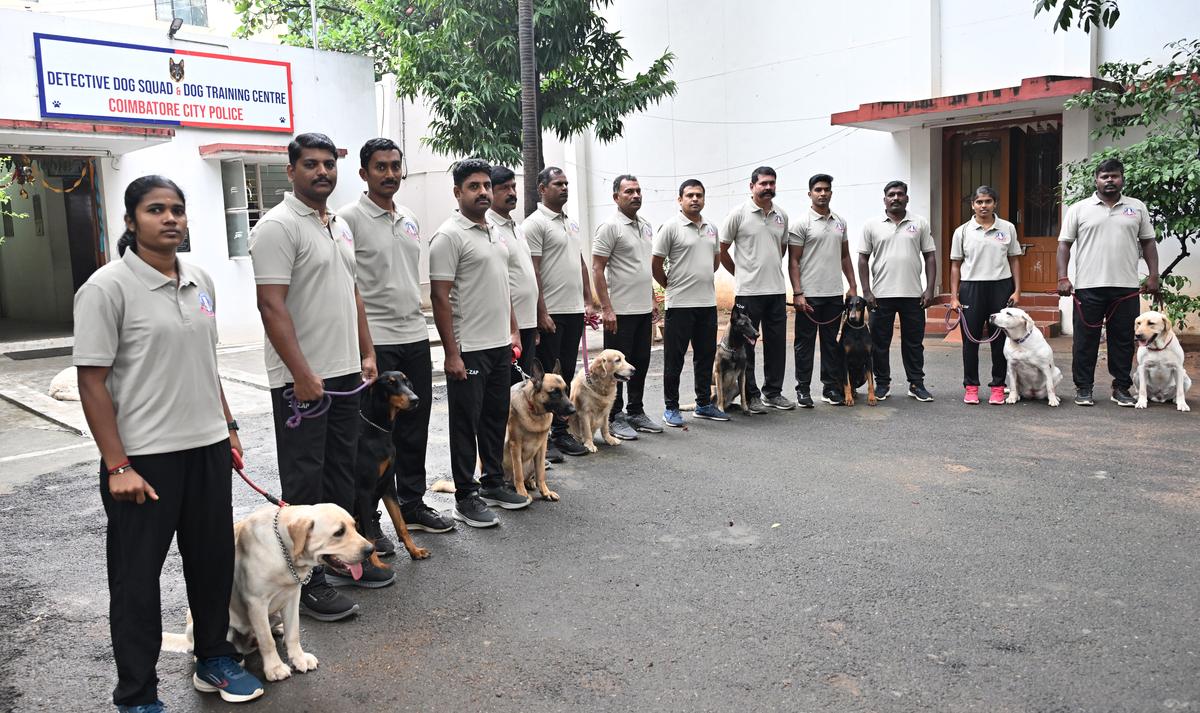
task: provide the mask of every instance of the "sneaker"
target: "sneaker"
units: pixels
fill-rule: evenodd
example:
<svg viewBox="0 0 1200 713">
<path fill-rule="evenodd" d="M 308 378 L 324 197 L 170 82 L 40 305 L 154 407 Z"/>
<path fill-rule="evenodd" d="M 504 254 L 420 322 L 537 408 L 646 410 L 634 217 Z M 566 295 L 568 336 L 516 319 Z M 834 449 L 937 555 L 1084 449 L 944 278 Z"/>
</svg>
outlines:
<svg viewBox="0 0 1200 713">
<path fill-rule="evenodd" d="M 774 395 L 765 397 L 763 400 L 764 404 L 779 410 L 794 410 L 797 404 L 781 394 Z"/>
<path fill-rule="evenodd" d="M 118 713 L 162 713 L 166 710 L 164 704 L 160 701 L 156 701 L 155 703 L 132 706 L 126 705 L 118 705 L 117 708 Z"/>
<path fill-rule="evenodd" d="M 516 510 L 526 508 L 533 500 L 529 496 L 521 497 L 512 486 L 505 482 L 501 482 L 492 486 L 482 485 L 479 492 L 479 498 L 488 505 L 510 510 Z"/>
<path fill-rule="evenodd" d="M 685 421 L 681 413 L 678 409 L 665 409 L 663 416 L 664 423 L 668 426 L 678 428 L 684 426 Z M 700 416 L 700 409 L 705 407 L 697 407 L 695 415 Z"/>
<path fill-rule="evenodd" d="M 573 436 L 569 433 L 566 432 L 552 436 L 552 445 L 557 447 L 561 453 L 572 456 L 582 456 L 588 454 L 588 450 Z"/>
<path fill-rule="evenodd" d="M 881 401 L 886 400 L 890 392 L 890 385 L 877 385 L 875 389 L 875 396 L 877 401 Z"/>
<path fill-rule="evenodd" d="M 1004 386 L 992 386 L 990 389 L 990 394 L 988 403 L 992 405 L 1004 405 L 1006 398 L 1006 390 Z"/>
<path fill-rule="evenodd" d="M 234 703 L 251 701 L 263 695 L 264 687 L 260 680 L 244 670 L 240 664 L 228 655 L 197 660 L 193 677 L 193 685 L 196 690 L 205 693 L 217 692 L 224 701 Z"/>
<path fill-rule="evenodd" d="M 1122 407 L 1132 407 L 1136 405 L 1136 399 L 1130 393 L 1128 388 L 1113 387 L 1110 400 Z"/>
<path fill-rule="evenodd" d="M 763 414 L 767 413 L 767 409 L 759 396 L 751 396 L 749 399 L 749 404 L 745 406 L 744 411 L 749 414 Z"/>
<path fill-rule="evenodd" d="M 565 458 L 562 452 L 558 450 L 552 439 L 547 444 L 546 458 L 549 463 L 560 463 L 564 462 Z"/>
<path fill-rule="evenodd" d="M 908 396 L 916 399 L 921 402 L 931 402 L 935 399 L 930 392 L 925 388 L 923 384 L 909 384 Z"/>
<path fill-rule="evenodd" d="M 1081 406 L 1093 406 L 1094 404 L 1092 389 L 1089 388 L 1085 389 L 1079 388 L 1077 391 L 1074 401 L 1075 404 Z"/>
<path fill-rule="evenodd" d="M 809 409 L 814 408 L 814 402 L 809 393 L 807 392 L 802 392 L 798 391 L 797 394 L 796 404 L 801 408 Z"/>
<path fill-rule="evenodd" d="M 374 545 L 376 553 L 381 557 L 389 557 L 395 554 L 395 543 L 383 533 L 381 527 L 381 511 L 376 511 L 370 522 L 366 524 L 366 532 L 363 533 L 364 537 L 372 541 Z"/>
<path fill-rule="evenodd" d="M 325 569 L 326 580 L 330 586 L 353 586 L 363 588 L 381 588 L 389 586 L 395 582 L 395 574 L 392 570 L 376 566 L 369 559 L 351 567 L 339 567 L 326 564 Z M 358 574 L 357 579 L 353 574 Z"/>
<path fill-rule="evenodd" d="M 472 493 L 456 501 L 452 514 L 455 520 L 461 521 L 472 527 L 479 528 L 491 527 L 499 524 L 499 517 L 491 511 L 477 493 Z"/>
<path fill-rule="evenodd" d="M 443 533 L 454 529 L 454 524 L 451 518 L 421 502 L 415 507 L 408 511 L 403 512 L 404 521 L 410 531 L 422 531 L 436 533 Z"/>
<path fill-rule="evenodd" d="M 979 396 L 979 389 L 978 385 L 969 385 L 965 387 L 965 393 L 962 401 L 966 404 L 976 405 L 980 403 Z"/>
<path fill-rule="evenodd" d="M 626 419 L 625 414 L 618 414 L 609 421 L 609 429 L 613 436 L 619 439 L 628 441 L 637 440 L 638 436 L 632 425 Z"/>
<path fill-rule="evenodd" d="M 715 405 L 710 403 L 702 406 L 698 406 L 695 411 L 695 416 L 699 418 L 717 421 L 729 421 L 730 417 Z"/>
<path fill-rule="evenodd" d="M 302 587 L 300 602 L 300 613 L 321 621 L 336 621 L 356 614 L 358 610 L 358 605 L 329 585 L 321 574 L 321 580 Z"/>
<path fill-rule="evenodd" d="M 626 422 L 637 431 L 648 433 L 662 433 L 664 429 L 661 425 L 654 421 L 643 412 L 638 414 L 630 414 L 626 416 Z"/>
<path fill-rule="evenodd" d="M 844 398 L 840 393 L 829 391 L 822 394 L 821 400 L 825 403 L 831 405 L 844 405 Z"/>
</svg>

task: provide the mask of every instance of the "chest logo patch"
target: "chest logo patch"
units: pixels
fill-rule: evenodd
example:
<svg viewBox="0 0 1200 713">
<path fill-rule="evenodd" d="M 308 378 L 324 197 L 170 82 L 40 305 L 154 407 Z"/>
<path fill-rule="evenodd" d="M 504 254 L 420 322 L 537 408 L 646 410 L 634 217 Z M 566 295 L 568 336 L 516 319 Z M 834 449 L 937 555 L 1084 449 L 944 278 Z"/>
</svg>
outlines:
<svg viewBox="0 0 1200 713">
<path fill-rule="evenodd" d="M 419 240 L 420 239 L 418 227 L 413 221 L 407 219 L 403 221 L 402 228 L 406 235 L 415 240 Z"/>
<path fill-rule="evenodd" d="M 211 317 L 215 316 L 215 306 L 211 297 L 206 291 L 200 291 L 198 297 L 199 308 L 201 312 L 207 316 Z"/>
<path fill-rule="evenodd" d="M 642 236 L 647 239 L 652 238 L 653 234 L 652 227 L 648 224 L 642 224 L 641 229 Z"/>
<path fill-rule="evenodd" d="M 774 214 L 774 220 L 775 224 L 779 225 L 783 225 L 784 221 L 783 216 L 779 214 Z"/>
<path fill-rule="evenodd" d="M 918 229 L 916 225 L 910 223 L 906 228 L 907 232 L 911 234 L 915 234 L 918 233 Z"/>
<path fill-rule="evenodd" d="M 716 238 L 717 234 L 716 230 L 712 226 L 706 225 L 704 228 L 704 233 L 706 237 L 712 238 Z"/>
<path fill-rule="evenodd" d="M 841 233 L 845 231 L 845 224 L 839 221 L 835 221 L 833 224 L 833 228 L 836 232 Z"/>
<path fill-rule="evenodd" d="M 1134 217 L 1138 215 L 1137 210 L 1132 207 L 1128 206 L 1123 208 L 1122 214 L 1127 217 Z"/>
<path fill-rule="evenodd" d="M 568 224 L 568 231 L 571 236 L 576 236 L 579 232 L 579 225 L 574 221 L 570 221 Z"/>
</svg>

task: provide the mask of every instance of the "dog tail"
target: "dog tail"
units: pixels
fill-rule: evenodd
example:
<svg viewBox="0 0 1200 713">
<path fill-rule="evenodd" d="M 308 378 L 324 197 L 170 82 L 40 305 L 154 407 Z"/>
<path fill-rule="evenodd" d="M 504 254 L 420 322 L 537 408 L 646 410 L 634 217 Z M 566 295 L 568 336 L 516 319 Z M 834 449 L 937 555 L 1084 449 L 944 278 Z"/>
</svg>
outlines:
<svg viewBox="0 0 1200 713">
<path fill-rule="evenodd" d="M 194 648 L 193 639 L 193 621 L 191 613 L 189 608 L 186 617 L 186 630 L 183 634 L 162 631 L 162 640 L 161 649 L 164 651 L 180 653 L 192 653 Z"/>
<path fill-rule="evenodd" d="M 694 402 L 689 404 L 681 404 L 679 408 L 680 412 L 691 412 L 695 411 L 696 405 Z"/>
<path fill-rule="evenodd" d="M 452 480 L 446 479 L 438 479 L 430 487 L 431 492 L 453 493 L 457 491 Z"/>
</svg>

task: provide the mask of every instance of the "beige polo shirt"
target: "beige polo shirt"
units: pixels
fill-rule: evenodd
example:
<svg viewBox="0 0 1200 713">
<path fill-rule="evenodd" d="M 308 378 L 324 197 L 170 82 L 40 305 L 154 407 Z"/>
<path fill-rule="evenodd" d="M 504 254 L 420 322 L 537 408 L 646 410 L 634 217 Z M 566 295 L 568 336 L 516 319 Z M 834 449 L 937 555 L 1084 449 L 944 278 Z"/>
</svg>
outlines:
<svg viewBox="0 0 1200 713">
<path fill-rule="evenodd" d="M 776 205 L 766 214 L 750 199 L 734 208 L 725 219 L 720 231 L 720 242 L 734 245 L 735 278 L 736 294 L 741 296 L 786 294 L 787 289 L 782 262 L 788 234 L 788 215 Z"/>
<path fill-rule="evenodd" d="M 209 275 L 199 268 L 177 259 L 177 280 L 170 279 L 140 259 L 133 250 L 95 271 L 74 296 L 74 366 L 111 367 L 105 383 L 114 405 L 119 436 L 127 455 L 159 454 L 212 445 L 229 437 L 221 401 L 215 348 L 217 343 L 215 288 Z"/>
<path fill-rule="evenodd" d="M 517 225 L 511 217 L 506 218 L 489 208 L 485 216 L 498 235 L 507 246 L 509 251 L 509 286 L 512 303 L 519 330 L 537 327 L 537 308 L 538 288 L 530 251 L 522 226 Z"/>
<path fill-rule="evenodd" d="M 990 281 L 1003 280 L 1012 277 L 1009 257 L 1022 255 L 1015 225 L 998 217 L 990 228 L 984 228 L 972 217 L 969 221 L 956 229 L 952 237 L 950 260 L 961 261 L 960 281 Z"/>
<path fill-rule="evenodd" d="M 363 192 L 356 201 L 340 209 L 336 216 L 348 224 L 353 234 L 357 284 L 364 306 L 373 342 L 378 345 L 411 344 L 429 339 L 426 322 L 421 310 L 421 295 L 419 271 L 421 244 L 419 225 L 411 210 L 397 204 L 392 212 L 381 208 Z"/>
<path fill-rule="evenodd" d="M 536 210 L 521 224 L 532 256 L 541 258 L 540 268 L 543 297 L 547 311 L 551 314 L 571 314 L 584 312 L 584 306 L 581 264 L 583 253 L 583 244 L 578 223 L 563 214 L 557 213 L 539 203 Z"/>
<path fill-rule="evenodd" d="M 716 307 L 714 279 L 713 259 L 719 252 L 718 233 L 716 227 L 701 218 L 699 225 L 691 221 L 680 211 L 660 226 L 652 246 L 652 255 L 665 258 L 668 280 L 666 291 L 666 308 Z"/>
<path fill-rule="evenodd" d="M 873 256 L 870 263 L 872 293 L 878 298 L 907 297 L 920 297 L 924 291 L 922 276 L 924 264 L 924 253 L 936 251 L 928 221 L 919 215 L 907 213 L 900 222 L 896 223 L 886 216 L 868 220 L 863 229 L 864 244 L 859 253 Z"/>
<path fill-rule="evenodd" d="M 635 221 L 619 211 L 597 226 L 593 240 L 592 251 L 593 256 L 608 257 L 605 269 L 605 277 L 608 284 L 610 303 L 616 315 L 633 315 L 650 313 L 653 308 L 653 281 L 650 262 L 654 233 L 651 223 L 638 216 Z"/>
<path fill-rule="evenodd" d="M 361 368 L 358 345 L 357 312 L 354 293 L 356 270 L 353 233 L 347 223 L 331 213 L 328 226 L 324 225 L 316 212 L 288 191 L 283 201 L 262 217 L 251 232 L 250 251 L 257 285 L 289 285 L 285 305 L 293 322 L 300 351 L 315 374 L 323 379 L 357 373 Z M 268 338 L 264 348 L 269 385 L 274 389 L 295 381 Z"/>
<path fill-rule="evenodd" d="M 789 244 L 803 247 L 800 268 L 801 289 L 806 297 L 830 297 L 843 295 L 845 290 L 842 277 L 842 246 L 848 243 L 847 222 L 832 210 L 829 215 L 822 215 L 810 208 L 801 220 L 789 222 Z"/>
<path fill-rule="evenodd" d="M 1154 232 L 1145 203 L 1124 195 L 1111 209 L 1094 193 L 1092 197 L 1069 206 L 1064 217 L 1059 242 L 1075 243 L 1075 272 L 1074 287 L 1081 289 L 1100 287 L 1122 287 L 1135 288 L 1139 286 L 1138 263 L 1141 253 L 1139 241 L 1154 239 Z"/>
<path fill-rule="evenodd" d="M 450 294 L 454 333 L 462 353 L 490 349 L 510 344 L 509 250 L 507 237 L 490 227 L 480 226 L 457 212 L 440 226 L 430 241 L 430 279 L 453 282 Z"/>
</svg>

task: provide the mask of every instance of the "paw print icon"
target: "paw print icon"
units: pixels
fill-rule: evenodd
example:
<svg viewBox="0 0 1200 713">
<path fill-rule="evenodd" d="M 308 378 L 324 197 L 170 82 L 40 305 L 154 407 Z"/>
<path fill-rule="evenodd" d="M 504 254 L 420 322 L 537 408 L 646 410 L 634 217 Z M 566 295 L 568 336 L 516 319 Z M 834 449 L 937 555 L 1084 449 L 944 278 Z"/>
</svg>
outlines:
<svg viewBox="0 0 1200 713">
<path fill-rule="evenodd" d="M 61 106 L 61 101 L 57 100 L 53 101 L 53 107 L 58 108 L 62 107 Z"/>
<path fill-rule="evenodd" d="M 279 122 L 282 124 L 286 124 L 286 119 L 284 116 L 280 116 L 279 118 Z"/>
</svg>

